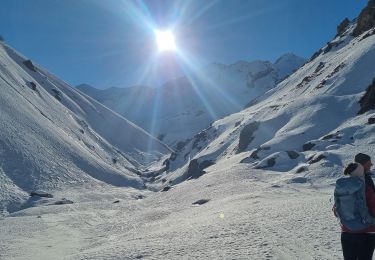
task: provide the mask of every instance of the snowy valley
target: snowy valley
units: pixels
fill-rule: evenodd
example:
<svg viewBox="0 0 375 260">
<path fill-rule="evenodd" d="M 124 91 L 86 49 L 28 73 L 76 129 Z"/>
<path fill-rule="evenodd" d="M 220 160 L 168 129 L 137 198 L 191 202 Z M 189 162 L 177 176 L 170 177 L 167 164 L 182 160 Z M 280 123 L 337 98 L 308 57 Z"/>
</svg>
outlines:
<svg viewBox="0 0 375 260">
<path fill-rule="evenodd" d="M 203 70 L 206 79 L 192 74 L 168 83 L 158 93 L 147 87 L 120 89 L 96 90 L 88 86 L 73 88 L 4 43 L 0 43 L 0 213 L 0 259 L 340 259 L 341 255 L 339 222 L 331 213 L 333 188 L 336 179 L 342 175 L 343 168 L 359 151 L 375 157 L 375 28 L 362 23 L 364 12 L 355 20 L 341 24 L 334 39 L 320 49 L 307 61 L 292 55 L 284 56 L 276 62 L 241 62 L 231 65 L 212 65 Z M 147 133 L 152 126 L 152 112 L 157 100 L 164 97 L 158 118 L 153 118 L 159 127 Z M 210 106 L 201 102 L 194 86 L 199 86 Z M 183 122 L 189 122 L 188 129 Z"/>
</svg>

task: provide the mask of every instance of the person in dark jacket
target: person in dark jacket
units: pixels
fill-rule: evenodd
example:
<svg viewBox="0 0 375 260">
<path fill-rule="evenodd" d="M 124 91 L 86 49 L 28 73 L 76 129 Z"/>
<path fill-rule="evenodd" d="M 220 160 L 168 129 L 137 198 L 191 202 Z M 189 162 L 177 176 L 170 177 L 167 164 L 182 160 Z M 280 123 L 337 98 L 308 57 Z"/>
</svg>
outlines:
<svg viewBox="0 0 375 260">
<path fill-rule="evenodd" d="M 345 260 L 372 260 L 373 248 L 371 237 L 369 235 L 370 232 L 375 232 L 374 218 L 368 213 L 371 211 L 367 204 L 367 194 L 365 194 L 366 187 L 364 173 L 364 167 L 358 163 L 351 163 L 345 168 L 344 173 L 347 177 L 338 179 L 336 183 L 335 192 L 335 205 L 333 209 L 336 217 L 339 217 L 341 226 L 341 241 L 344 259 Z M 373 206 L 375 210 L 375 204 Z"/>
<path fill-rule="evenodd" d="M 373 164 L 372 163 L 371 158 L 369 155 L 362 153 L 358 153 L 355 157 L 355 162 L 360 164 L 362 165 L 364 169 L 366 190 L 366 201 L 371 215 L 375 217 L 375 210 L 373 205 L 375 204 L 375 187 L 374 182 L 372 178 L 371 168 Z M 375 249 L 375 232 L 371 230 L 366 233 L 366 238 L 365 239 L 366 243 L 370 246 L 371 250 L 371 258 L 368 259 L 372 259 L 373 254 Z"/>
</svg>

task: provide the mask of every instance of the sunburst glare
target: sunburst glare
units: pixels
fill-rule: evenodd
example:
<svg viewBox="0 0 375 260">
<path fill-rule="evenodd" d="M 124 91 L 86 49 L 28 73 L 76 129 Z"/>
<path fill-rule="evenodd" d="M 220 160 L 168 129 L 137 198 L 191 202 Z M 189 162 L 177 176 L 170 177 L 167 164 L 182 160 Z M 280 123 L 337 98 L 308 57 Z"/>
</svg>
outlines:
<svg viewBox="0 0 375 260">
<path fill-rule="evenodd" d="M 171 30 L 162 31 L 158 30 L 156 30 L 155 33 L 156 40 L 159 52 L 160 51 L 172 51 L 176 50 L 175 38 Z"/>
</svg>

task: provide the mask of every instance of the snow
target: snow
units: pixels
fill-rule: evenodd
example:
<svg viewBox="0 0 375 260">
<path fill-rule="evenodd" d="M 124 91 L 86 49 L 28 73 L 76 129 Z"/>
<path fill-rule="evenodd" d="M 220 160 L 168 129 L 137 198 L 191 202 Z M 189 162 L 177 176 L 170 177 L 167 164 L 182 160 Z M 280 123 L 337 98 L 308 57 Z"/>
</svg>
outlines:
<svg viewBox="0 0 375 260">
<path fill-rule="evenodd" d="M 171 151 L 168 147 L 151 136 L 142 129 L 100 104 L 91 98 L 80 93 L 35 64 L 36 72 L 29 69 L 22 63 L 27 59 L 5 44 L 0 44 L 0 85 L 1 89 L 0 102 L 1 109 L 0 118 L 0 173 L 1 187 L 0 196 L 2 209 L 13 212 L 27 198 L 27 194 L 33 190 L 42 189 L 48 191 L 58 189 L 66 186 L 102 182 L 117 186 L 129 186 L 143 188 L 145 183 L 137 173 L 137 168 L 159 159 Z"/>
<path fill-rule="evenodd" d="M 7 259 L 178 259 L 336 259 L 341 257 L 339 239 L 340 233 L 337 221 L 330 210 L 332 189 L 326 186 L 316 187 L 314 183 L 296 184 L 287 184 L 284 176 L 261 170 L 253 170 L 244 164 L 232 166 L 222 164 L 200 178 L 183 183 L 166 192 L 156 193 L 114 188 L 83 190 L 66 190 L 63 195 L 73 199 L 75 203 L 70 205 L 56 206 L 42 206 L 28 209 L 10 216 L 2 220 L 0 241 L 2 257 Z M 199 199 L 210 199 L 207 203 L 198 206 L 192 204 Z M 134 199 L 140 193 L 144 195 L 145 199 Z M 16 250 L 16 248 L 28 248 L 29 250 Z M 116 199 L 119 203 L 113 204 Z"/>
<path fill-rule="evenodd" d="M 78 86 L 78 89 L 87 94 L 136 123 L 155 136 L 160 136 L 162 141 L 172 146 L 188 138 L 204 129 L 216 120 L 232 113 L 240 111 L 253 99 L 261 95 L 273 87 L 280 81 L 303 64 L 306 60 L 291 54 L 281 56 L 274 64 L 267 61 L 255 61 L 251 62 L 241 61 L 229 65 L 219 64 L 211 64 L 197 70 L 189 75 L 166 83 L 158 89 L 141 86 L 126 88 L 111 88 L 103 90 L 98 90 L 85 84 Z"/>
<path fill-rule="evenodd" d="M 213 122 L 205 129 L 199 120 L 190 121 L 197 110 L 181 110 L 185 105 L 194 104 L 190 95 L 195 89 L 186 84 L 187 79 L 180 79 L 165 86 L 166 98 L 174 97 L 162 113 L 172 134 L 164 140 L 184 140 L 174 152 L 139 127 L 84 94 L 77 91 L 36 64 L 37 72 L 29 71 L 22 63 L 26 58 L 0 43 L 0 259 L 342 259 L 339 222 L 331 212 L 333 187 L 337 178 L 341 176 L 345 165 L 352 161 L 355 154 L 360 152 L 375 156 L 375 125 L 366 123 L 375 116 L 374 109 L 358 116 L 359 107 L 358 102 L 375 75 L 374 66 L 375 34 L 366 38 L 349 36 L 355 24 L 351 24 L 343 35 L 331 41 L 338 44 L 329 51 L 324 51 L 276 86 L 257 93 L 257 101 L 247 107 Z M 212 103 L 223 109 L 210 111 L 223 116 L 230 111 L 221 95 L 231 93 L 238 95 L 249 86 L 248 90 L 262 89 L 256 82 L 268 82 L 277 72 L 261 76 L 273 64 L 258 61 L 251 63 L 242 61 L 230 66 L 217 64 L 209 68 L 220 75 L 221 88 L 217 89 L 215 84 L 208 84 L 202 93 L 211 93 Z M 149 102 L 156 94 L 142 87 L 130 90 L 131 96 L 139 94 L 143 98 L 138 102 Z M 193 128 L 173 137 L 173 131 L 184 125 L 183 119 L 192 123 L 198 132 L 190 132 Z M 30 191 L 40 191 L 53 195 L 48 197 L 29 196 Z M 143 103 L 133 104 L 136 111 L 141 111 Z M 275 62 L 281 64 L 289 59 L 288 55 Z M 111 89 L 112 93 L 122 93 L 123 90 Z M 248 71 L 254 72 L 249 80 Z M 204 110 L 205 118 L 210 110 Z M 180 92 L 172 92 L 178 87 Z M 160 123 L 160 118 L 152 123 Z"/>
</svg>

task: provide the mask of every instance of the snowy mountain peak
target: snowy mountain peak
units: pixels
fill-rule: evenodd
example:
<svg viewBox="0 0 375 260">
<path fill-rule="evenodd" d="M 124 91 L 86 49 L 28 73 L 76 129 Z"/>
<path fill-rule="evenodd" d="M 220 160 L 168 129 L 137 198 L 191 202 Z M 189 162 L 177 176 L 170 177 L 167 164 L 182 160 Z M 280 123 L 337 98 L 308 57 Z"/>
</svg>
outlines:
<svg viewBox="0 0 375 260">
<path fill-rule="evenodd" d="M 190 138 L 208 126 L 215 120 L 241 110 L 251 101 L 271 89 L 287 75 L 300 67 L 306 60 L 290 53 L 280 58 L 278 63 L 273 64 L 268 61 L 241 61 L 228 65 L 216 63 L 207 66 L 201 69 L 199 75 L 191 75 L 166 82 L 160 89 L 134 87 L 121 89 L 96 90 L 85 86 L 77 88 L 114 110 L 125 116 L 173 147 L 180 141 Z M 135 111 L 134 106 L 139 108 Z"/>
</svg>

